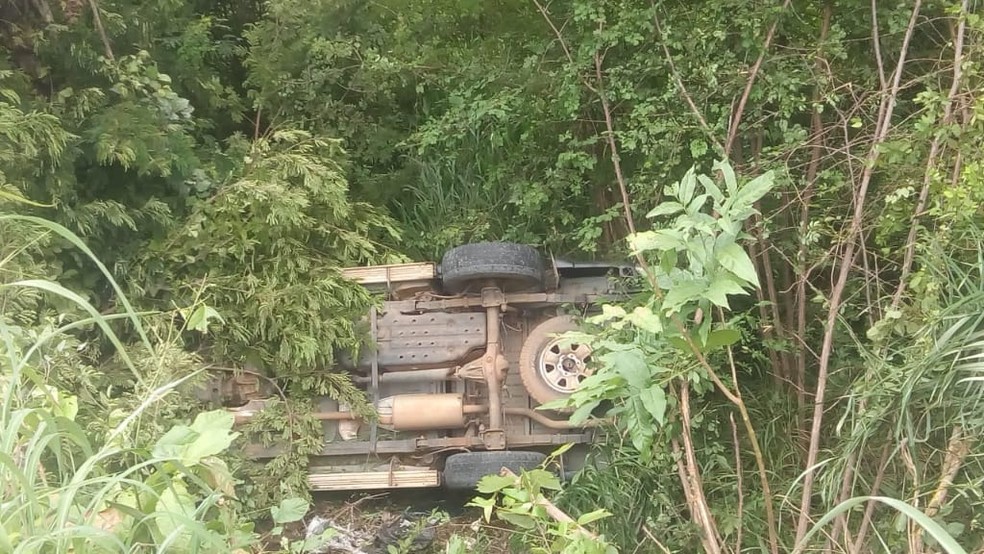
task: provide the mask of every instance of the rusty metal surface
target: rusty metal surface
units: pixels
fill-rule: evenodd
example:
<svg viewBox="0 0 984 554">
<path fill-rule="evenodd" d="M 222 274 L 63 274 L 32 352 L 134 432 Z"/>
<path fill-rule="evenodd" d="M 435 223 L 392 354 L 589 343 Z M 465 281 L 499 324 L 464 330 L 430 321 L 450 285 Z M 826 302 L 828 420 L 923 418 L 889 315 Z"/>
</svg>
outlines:
<svg viewBox="0 0 984 554">
<path fill-rule="evenodd" d="M 499 288 L 493 287 L 487 287 L 482 289 L 481 293 L 482 299 L 482 306 L 487 308 L 490 307 L 498 307 L 503 305 L 506 303 L 505 298 L 505 294 Z"/>
<path fill-rule="evenodd" d="M 541 413 L 528 408 L 505 408 L 504 411 L 507 415 L 515 415 L 528 418 L 550 429 L 557 430 L 565 430 L 598 427 L 605 423 L 600 420 L 595 420 L 587 421 L 579 425 L 575 425 L 563 420 L 552 419 Z"/>
<path fill-rule="evenodd" d="M 482 308 L 483 299 L 479 296 L 467 297 L 425 300 L 394 301 L 387 303 L 387 309 L 397 310 L 404 313 L 424 312 L 428 314 L 442 312 L 448 310 L 474 308 Z M 590 304 L 617 298 L 610 295 L 550 293 L 508 293 L 504 295 L 506 304 L 520 306 L 526 305 L 563 304 Z"/>
<path fill-rule="evenodd" d="M 480 450 L 484 447 L 482 439 L 478 437 L 447 437 L 443 438 L 391 440 L 379 440 L 376 446 L 375 455 L 418 454 L 432 450 L 459 448 Z M 507 436 L 508 449 L 546 447 L 570 443 L 585 444 L 593 441 L 594 433 L 555 433 L 546 434 Z M 314 455 L 324 457 L 362 455 L 370 455 L 370 444 L 366 441 L 326 443 L 321 452 Z M 274 458 L 286 449 L 281 445 L 266 447 L 256 444 L 251 444 L 244 447 L 245 454 L 251 458 L 262 459 Z"/>
<path fill-rule="evenodd" d="M 488 392 L 489 418 L 489 428 L 484 431 L 482 435 L 486 448 L 496 450 L 505 448 L 505 433 L 503 429 L 503 418 L 501 397 L 503 386 L 500 373 L 495 362 L 500 356 L 500 317 L 501 311 L 499 306 L 495 305 L 485 306 L 487 326 L 486 351 L 483 357 L 483 372 Z M 492 289 L 486 288 L 483 292 L 483 296 Z"/>
<path fill-rule="evenodd" d="M 379 354 L 377 350 L 373 349 L 371 353 L 371 370 L 370 395 L 373 408 L 378 410 L 380 397 L 379 384 Z M 370 310 L 371 339 L 375 345 L 379 339 L 378 314 L 375 305 Z M 376 452 L 376 445 L 378 441 L 378 422 L 374 419 L 370 424 L 370 452 Z"/>
<path fill-rule="evenodd" d="M 515 315 L 508 315 L 504 320 L 503 324 L 505 331 L 503 338 L 504 355 L 511 361 L 511 365 L 505 377 L 502 398 L 503 409 L 516 408 L 529 408 L 530 400 L 520 377 L 518 362 L 522 345 L 526 338 L 530 324 L 530 318 L 526 318 Z M 507 411 L 504 415 L 504 428 L 508 437 L 527 435 L 531 434 L 531 427 L 530 420 L 519 416 L 509 415 Z"/>
<path fill-rule="evenodd" d="M 400 384 L 443 381 L 453 378 L 453 368 L 438 368 L 434 369 L 412 370 L 383 373 L 379 377 L 379 385 L 394 384 Z M 353 376 L 353 381 L 357 383 L 370 383 L 372 378 L 361 376 Z"/>
<path fill-rule="evenodd" d="M 517 374 L 519 352 L 530 328 L 539 320 L 552 316 L 560 304 L 592 304 L 615 297 L 605 293 L 608 280 L 603 278 L 564 279 L 556 292 L 491 294 L 449 298 L 432 295 L 409 300 L 386 301 L 372 322 L 377 347 L 366 350 L 359 365 L 370 399 L 415 395 L 399 401 L 388 418 L 382 418 L 378 434 L 366 424 L 355 440 L 326 442 L 320 455 L 338 460 L 348 456 L 384 457 L 391 455 L 412 455 L 414 466 L 422 463 L 421 456 L 439 456 L 449 450 L 548 448 L 565 443 L 591 443 L 595 432 L 577 427 L 530 410 L 535 407 Z M 490 398 L 485 373 L 500 383 L 502 417 L 497 429 L 486 412 Z M 511 367 L 494 357 L 496 364 L 489 365 L 482 354 L 498 334 L 498 350 Z M 250 445 L 246 453 L 252 457 L 271 458 L 282 449 Z M 467 380 L 460 374 L 448 375 L 456 366 L 474 361 L 478 373 Z M 497 310 L 504 305 L 509 311 L 494 319 L 495 329 L 490 329 L 486 319 L 489 307 Z M 325 419 L 342 418 L 342 414 L 321 407 Z M 386 378 L 387 372 L 394 376 L 417 372 L 406 380 Z M 454 402 L 442 400 L 454 396 Z M 394 423 L 394 430 L 385 429 Z"/>
<path fill-rule="evenodd" d="M 436 313 L 407 315 L 391 308 L 390 303 L 386 303 L 385 310 L 377 319 L 378 330 L 377 351 L 379 366 L 391 371 L 401 369 L 421 369 L 431 367 L 453 365 L 474 349 L 484 349 L 486 334 L 485 313 Z"/>
<path fill-rule="evenodd" d="M 450 394 L 424 394 L 402 395 L 391 397 L 390 425 L 394 430 L 407 431 L 413 431 L 437 429 L 462 429 L 465 425 L 464 403 L 461 394 L 448 393 Z M 383 408 L 380 412 L 381 419 L 385 417 Z"/>
</svg>

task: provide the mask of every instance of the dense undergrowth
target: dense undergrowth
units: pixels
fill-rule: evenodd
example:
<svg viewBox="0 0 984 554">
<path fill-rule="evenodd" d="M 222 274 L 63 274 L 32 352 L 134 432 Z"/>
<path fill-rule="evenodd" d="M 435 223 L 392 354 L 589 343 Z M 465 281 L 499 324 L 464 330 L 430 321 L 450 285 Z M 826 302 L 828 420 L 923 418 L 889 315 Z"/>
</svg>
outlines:
<svg viewBox="0 0 984 554">
<path fill-rule="evenodd" d="M 319 442 L 303 412 L 307 397 L 327 393 L 360 406 L 359 393 L 344 375 L 332 372 L 337 352 L 362 346 L 364 332 L 350 322 L 372 302 L 367 292 L 339 278 L 340 266 L 438 257 L 448 246 L 496 238 L 533 244 L 552 256 L 631 259 L 648 270 L 648 292 L 587 324 L 602 361 L 591 384 L 573 400 L 585 412 L 601 399 L 611 403 L 617 424 L 593 463 L 562 491 L 537 479 L 490 488 L 484 506 L 519 525 L 527 549 L 644 552 L 980 552 L 984 547 L 981 445 L 984 332 L 984 201 L 981 19 L 978 2 L 802 2 L 575 0 L 570 2 L 437 0 L 282 0 L 256 1 L 14 0 L 0 5 L 0 313 L 3 413 L 0 458 L 0 551 L 69 551 L 85 540 L 111 551 L 230 551 L 259 544 L 252 520 L 297 521 L 308 506 L 303 467 Z M 209 372 L 247 367 L 279 382 L 295 408 L 259 422 L 294 447 L 265 467 L 254 467 L 225 448 L 235 437 L 223 416 L 197 415 L 192 386 Z M 538 509 L 506 500 L 545 494 L 586 525 L 557 525 Z M 447 549 L 476 549 L 487 542 L 458 536 Z M 305 545 L 265 534 L 266 543 L 299 552 Z"/>
</svg>

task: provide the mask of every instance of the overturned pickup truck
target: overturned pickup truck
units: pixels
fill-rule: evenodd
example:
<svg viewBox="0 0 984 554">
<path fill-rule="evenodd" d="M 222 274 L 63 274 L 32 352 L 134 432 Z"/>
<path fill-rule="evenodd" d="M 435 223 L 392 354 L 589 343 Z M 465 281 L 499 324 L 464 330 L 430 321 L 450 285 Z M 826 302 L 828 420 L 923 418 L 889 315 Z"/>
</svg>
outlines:
<svg viewBox="0 0 984 554">
<path fill-rule="evenodd" d="M 576 320 L 601 302 L 624 294 L 626 279 L 635 276 L 635 268 L 627 265 L 546 261 L 536 249 L 520 244 L 494 242 L 469 244 L 449 250 L 440 263 L 417 263 L 345 269 L 344 276 L 386 296 L 381 306 L 368 315 L 372 346 L 357 359 L 343 364 L 374 405 L 379 419 L 363 422 L 346 407 L 326 397 L 320 400 L 316 417 L 324 423 L 324 446 L 320 457 L 313 459 L 309 479 L 312 490 L 348 490 L 424 487 L 472 488 L 481 477 L 507 466 L 514 471 L 539 465 L 549 452 L 566 443 L 575 443 L 560 460 L 564 474 L 579 470 L 594 433 L 591 428 L 573 428 L 562 414 L 534 409 L 541 404 L 569 395 L 591 372 L 590 346 L 561 339 L 558 335 L 577 328 Z M 241 421 L 264 407 L 248 374 L 224 383 L 221 387 L 246 403 L 233 410 Z M 248 453 L 255 458 L 273 457 L 277 450 L 252 447 Z"/>
</svg>

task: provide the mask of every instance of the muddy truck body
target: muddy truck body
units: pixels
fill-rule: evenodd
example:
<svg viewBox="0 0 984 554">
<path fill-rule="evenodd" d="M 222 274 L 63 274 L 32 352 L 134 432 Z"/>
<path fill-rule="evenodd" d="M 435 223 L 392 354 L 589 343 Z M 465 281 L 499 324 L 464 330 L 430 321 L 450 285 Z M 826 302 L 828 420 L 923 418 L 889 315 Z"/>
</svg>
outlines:
<svg viewBox="0 0 984 554">
<path fill-rule="evenodd" d="M 330 397 L 317 399 L 315 417 L 323 423 L 324 439 L 321 454 L 311 458 L 309 480 L 312 490 L 348 490 L 441 487 L 469 490 L 483 476 L 507 467 L 515 471 L 538 466 L 550 452 L 567 443 L 575 445 L 560 458 L 559 471 L 568 475 L 582 466 L 587 448 L 599 432 L 591 422 L 576 428 L 562 412 L 536 409 L 542 404 L 568 396 L 591 372 L 591 347 L 559 336 L 578 327 L 578 319 L 600 308 L 602 302 L 625 296 L 636 269 L 630 265 L 566 262 L 543 258 L 535 248 L 511 243 L 474 243 L 450 249 L 439 263 L 428 262 L 343 269 L 343 275 L 382 295 L 384 300 L 367 314 L 370 344 L 356 358 L 343 359 L 340 365 L 366 394 L 379 416 L 365 421 Z M 227 377 L 212 388 L 212 395 L 237 399 L 240 405 L 229 408 L 240 422 L 250 419 L 269 401 L 261 379 L 249 372 Z M 246 454 L 257 459 L 273 458 L 284 446 L 267 447 L 248 445 Z"/>
</svg>

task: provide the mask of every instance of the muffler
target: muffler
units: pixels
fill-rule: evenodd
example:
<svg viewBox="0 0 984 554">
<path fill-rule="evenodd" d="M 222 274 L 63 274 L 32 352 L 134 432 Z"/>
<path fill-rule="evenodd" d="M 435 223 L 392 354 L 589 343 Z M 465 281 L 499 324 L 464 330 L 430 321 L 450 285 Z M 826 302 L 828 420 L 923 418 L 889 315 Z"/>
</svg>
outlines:
<svg viewBox="0 0 984 554">
<path fill-rule="evenodd" d="M 479 405 L 465 405 L 461 394 L 448 393 L 446 394 L 411 394 L 390 396 L 380 400 L 378 408 L 380 426 L 395 431 L 418 431 L 442 429 L 458 429 L 466 427 L 466 415 L 486 412 L 488 407 Z"/>
</svg>

